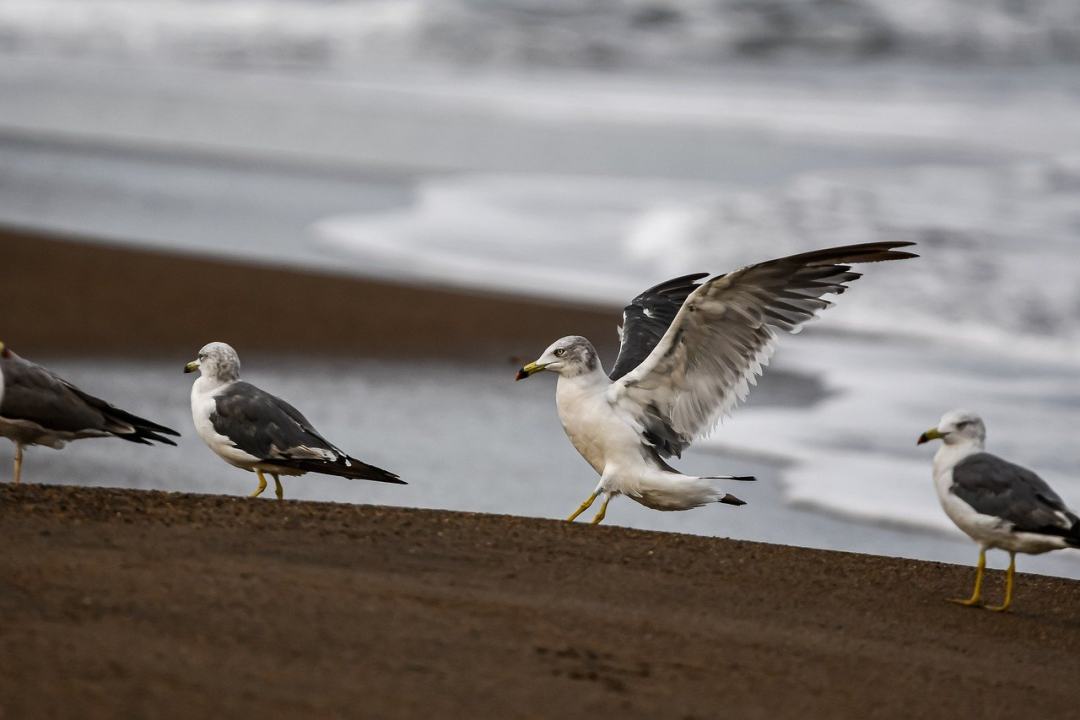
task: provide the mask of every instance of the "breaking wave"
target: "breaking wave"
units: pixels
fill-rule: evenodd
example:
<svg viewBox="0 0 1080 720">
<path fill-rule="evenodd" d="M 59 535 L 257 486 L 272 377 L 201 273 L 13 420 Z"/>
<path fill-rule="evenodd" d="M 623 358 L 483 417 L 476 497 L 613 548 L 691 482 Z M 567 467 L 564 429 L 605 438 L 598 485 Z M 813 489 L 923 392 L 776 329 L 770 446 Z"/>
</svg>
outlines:
<svg viewBox="0 0 1080 720">
<path fill-rule="evenodd" d="M 613 68 L 657 69 L 694 66 L 705 68 L 728 62 L 807 58 L 836 60 L 906 58 L 922 61 L 976 63 L 1074 62 L 1080 58 L 1080 6 L 1072 0 L 812 0 L 343 0 L 336 2 L 305 0 L 230 0 L 212 3 L 192 0 L 8 0 L 0 6 L 0 52 L 205 65 L 219 67 L 294 68 L 348 72 L 410 61 L 459 66 Z"/>
</svg>

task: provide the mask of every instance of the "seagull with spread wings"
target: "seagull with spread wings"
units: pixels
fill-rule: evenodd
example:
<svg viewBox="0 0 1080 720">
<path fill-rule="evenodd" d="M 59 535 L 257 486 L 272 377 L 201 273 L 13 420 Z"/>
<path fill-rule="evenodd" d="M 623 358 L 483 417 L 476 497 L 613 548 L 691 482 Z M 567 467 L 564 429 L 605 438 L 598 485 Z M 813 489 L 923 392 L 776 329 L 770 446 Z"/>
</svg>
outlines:
<svg viewBox="0 0 1080 720">
<path fill-rule="evenodd" d="M 573 521 L 603 495 L 603 503 L 592 524 L 601 523 L 612 498 L 623 494 L 654 510 L 687 510 L 713 502 L 737 505 L 746 503 L 716 487 L 719 480 L 753 480 L 734 476 L 695 477 L 682 474 L 665 461 L 686 449 L 694 439 L 710 434 L 722 417 L 744 399 L 771 356 L 779 330 L 791 332 L 832 304 L 821 296 L 842 293 L 860 274 L 851 270 L 851 264 L 915 258 L 913 253 L 900 250 L 913 242 L 877 242 L 819 250 L 755 264 L 725 275 L 694 274 L 671 280 L 644 291 L 624 310 L 620 351 L 610 376 L 605 375 L 594 346 L 585 338 L 573 335 L 556 341 L 536 360 L 518 371 L 518 381 L 545 370 L 558 374 L 556 402 L 561 423 L 572 444 L 601 477 L 594 491 L 568 519 Z"/>
<path fill-rule="evenodd" d="M 203 347 L 195 360 L 185 364 L 185 373 L 201 371 L 201 376 L 193 383 L 191 398 L 193 421 L 198 434 L 213 452 L 233 466 L 256 473 L 259 484 L 252 497 L 260 495 L 267 487 L 266 474 L 270 474 L 275 482 L 277 499 L 282 500 L 284 494 L 279 475 L 300 476 L 309 472 L 396 484 L 407 484 L 395 474 L 351 457 L 325 439 L 297 409 L 282 399 L 240 379 L 240 360 L 235 350 L 226 343 L 214 342 Z"/>
<path fill-rule="evenodd" d="M 115 437 L 135 443 L 149 445 L 155 442 L 175 446 L 175 442 L 167 437 L 180 435 L 176 431 L 127 412 L 85 392 L 46 368 L 24 359 L 0 342 L 0 435 L 13 441 L 15 445 L 14 468 L 14 484 L 21 481 L 24 447 L 35 444 L 61 450 L 69 441 L 88 438 Z"/>
<path fill-rule="evenodd" d="M 981 547 L 972 597 L 951 601 L 969 607 L 982 606 L 981 593 L 985 571 L 987 549 L 1001 549 L 1009 552 L 1010 558 L 1006 579 L 1004 601 L 999 605 L 986 608 L 998 612 L 1008 610 L 1013 600 L 1016 553 L 1037 554 L 1065 548 L 1080 548 L 1080 519 L 1036 473 L 985 451 L 986 427 L 982 419 L 970 411 L 954 410 L 945 414 L 936 426 L 923 433 L 916 443 L 921 445 L 936 439 L 943 442 L 933 458 L 933 478 L 940 503 L 951 520 Z"/>
</svg>

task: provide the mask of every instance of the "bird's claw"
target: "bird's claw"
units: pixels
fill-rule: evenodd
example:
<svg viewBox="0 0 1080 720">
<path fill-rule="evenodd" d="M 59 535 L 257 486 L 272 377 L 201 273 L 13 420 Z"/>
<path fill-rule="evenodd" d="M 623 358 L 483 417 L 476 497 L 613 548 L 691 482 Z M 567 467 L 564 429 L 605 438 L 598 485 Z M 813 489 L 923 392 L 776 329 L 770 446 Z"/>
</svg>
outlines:
<svg viewBox="0 0 1080 720">
<path fill-rule="evenodd" d="M 959 599 L 953 598 L 948 598 L 946 601 L 966 607 L 981 607 L 982 603 L 980 599 L 974 598 Z"/>
</svg>

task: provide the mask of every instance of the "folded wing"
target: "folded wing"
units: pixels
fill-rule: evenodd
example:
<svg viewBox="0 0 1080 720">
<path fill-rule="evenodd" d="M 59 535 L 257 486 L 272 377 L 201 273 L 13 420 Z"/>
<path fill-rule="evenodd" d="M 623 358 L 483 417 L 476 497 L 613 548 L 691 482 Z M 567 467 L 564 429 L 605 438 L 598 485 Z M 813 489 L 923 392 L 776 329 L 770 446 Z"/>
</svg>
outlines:
<svg viewBox="0 0 1080 720">
<path fill-rule="evenodd" d="M 235 382 L 215 397 L 215 409 L 210 418 L 215 430 L 249 455 L 275 465 L 354 479 L 364 479 L 399 484 L 404 484 L 397 475 L 351 457 L 326 440 L 297 409 L 285 401 L 247 382 Z"/>
<path fill-rule="evenodd" d="M 180 436 L 176 431 L 125 411 L 87 393 L 45 368 L 8 352 L 3 361 L 4 394 L 0 415 L 9 419 L 32 423 L 45 431 L 72 437 L 114 436 L 132 442 L 143 444 L 154 442 L 175 445 L 167 436 Z"/>
<path fill-rule="evenodd" d="M 986 452 L 972 455 L 958 463 L 953 470 L 952 492 L 979 513 L 1000 518 L 1012 524 L 1014 532 L 1026 532 L 1080 539 L 1080 519 L 1068 509 L 1060 497 L 1036 473 Z"/>
</svg>

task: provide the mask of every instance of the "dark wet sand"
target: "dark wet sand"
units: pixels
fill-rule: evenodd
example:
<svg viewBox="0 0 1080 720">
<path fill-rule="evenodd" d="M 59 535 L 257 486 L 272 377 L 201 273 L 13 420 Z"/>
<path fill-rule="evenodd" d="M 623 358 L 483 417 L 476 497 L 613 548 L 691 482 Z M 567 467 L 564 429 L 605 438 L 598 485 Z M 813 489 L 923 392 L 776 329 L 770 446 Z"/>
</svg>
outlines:
<svg viewBox="0 0 1080 720">
<path fill-rule="evenodd" d="M 23 356 L 188 356 L 210 340 L 226 340 L 245 353 L 345 355 L 372 357 L 507 357 L 524 353 L 532 357 L 556 338 L 573 332 L 615 345 L 618 309 L 572 307 L 525 299 L 404 285 L 383 281 L 278 268 L 75 241 L 55 235 L 0 227 L 0 306 L 3 310 L 0 338 Z"/>
<path fill-rule="evenodd" d="M 969 590 L 970 569 L 930 563 L 520 518 L 402 509 L 33 485 L 0 488 L 0 718 L 228 717 L 527 718 L 551 717 L 692 718 L 858 717 L 1071 718 L 1080 704 L 1080 582 L 1021 576 L 1016 613 L 1001 615 L 949 605 L 942 598 Z M 1001 573 L 991 573 L 990 590 L 996 597 Z"/>
</svg>

